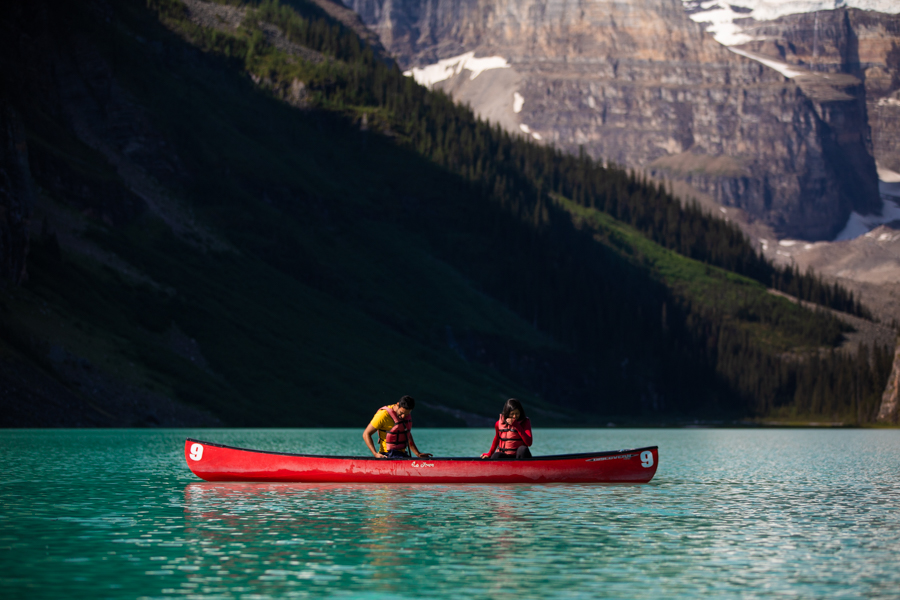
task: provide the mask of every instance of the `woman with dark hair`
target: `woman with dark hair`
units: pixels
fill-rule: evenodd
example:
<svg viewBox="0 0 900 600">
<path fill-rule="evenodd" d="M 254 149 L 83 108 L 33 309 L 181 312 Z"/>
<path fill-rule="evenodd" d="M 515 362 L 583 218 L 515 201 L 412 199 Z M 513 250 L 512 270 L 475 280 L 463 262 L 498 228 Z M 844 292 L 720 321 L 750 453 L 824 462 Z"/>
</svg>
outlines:
<svg viewBox="0 0 900 600">
<path fill-rule="evenodd" d="M 530 421 L 527 417 L 520 401 L 511 397 L 505 404 L 499 419 L 495 426 L 495 435 L 489 452 L 482 455 L 482 459 L 488 458 L 493 460 L 500 459 L 516 459 L 531 458 L 529 447 L 533 444 L 533 439 Z"/>
</svg>

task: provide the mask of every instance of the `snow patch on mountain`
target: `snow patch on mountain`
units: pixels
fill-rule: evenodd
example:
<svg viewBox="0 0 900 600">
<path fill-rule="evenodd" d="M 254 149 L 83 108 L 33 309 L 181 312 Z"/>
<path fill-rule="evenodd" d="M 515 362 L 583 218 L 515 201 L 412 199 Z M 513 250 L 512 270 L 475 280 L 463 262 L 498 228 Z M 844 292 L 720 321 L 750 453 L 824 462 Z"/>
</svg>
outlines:
<svg viewBox="0 0 900 600">
<path fill-rule="evenodd" d="M 892 14 L 900 14 L 900 0 L 730 0 L 723 2 L 716 0 L 681 0 L 692 20 L 706 26 L 706 31 L 712 34 L 717 41 L 727 46 L 739 45 L 752 41 L 753 37 L 743 33 L 743 28 L 734 21 L 749 18 L 759 21 L 772 20 L 786 15 L 844 8 L 854 8 Z"/>
<path fill-rule="evenodd" d="M 840 241 L 854 239 L 866 234 L 880 225 L 894 222 L 900 220 L 900 205 L 891 200 L 885 199 L 882 208 L 882 215 L 861 215 L 853 211 L 845 227 L 836 237 L 834 241 Z"/>
<path fill-rule="evenodd" d="M 788 78 L 793 78 L 809 72 L 805 70 L 797 68 L 787 63 L 762 56 L 735 48 L 729 47 L 728 49 L 732 52 L 758 62 L 777 71 Z"/>
<path fill-rule="evenodd" d="M 522 110 L 524 103 L 524 97 L 520 94 L 518 92 L 514 92 L 514 96 L 513 109 L 514 113 L 518 113 Z"/>
<path fill-rule="evenodd" d="M 420 84 L 430 88 L 435 84 L 460 74 L 464 69 L 471 72 L 470 80 L 473 80 L 486 70 L 504 68 L 509 68 L 510 64 L 505 58 L 498 56 L 479 58 L 475 58 L 473 51 L 458 56 L 441 60 L 436 63 L 419 68 L 417 67 L 405 72 L 404 75 L 411 76 Z"/>
<path fill-rule="evenodd" d="M 531 130 L 529 126 L 525 124 L 520 124 L 519 127 L 521 131 L 532 136 L 536 140 L 542 140 L 542 136 L 538 133 Z"/>
<path fill-rule="evenodd" d="M 891 170 L 877 163 L 877 171 L 880 183 L 887 184 L 900 184 L 900 173 Z M 900 190 L 896 193 L 893 194 L 888 191 L 882 190 L 882 193 L 886 193 L 890 195 L 895 195 L 900 197 Z"/>
<path fill-rule="evenodd" d="M 867 234 L 872 230 L 881 225 L 900 221 L 900 174 L 878 165 L 879 189 L 883 202 L 881 215 L 861 215 L 855 212 L 851 213 L 845 228 L 836 236 L 835 241 L 850 240 Z"/>
</svg>

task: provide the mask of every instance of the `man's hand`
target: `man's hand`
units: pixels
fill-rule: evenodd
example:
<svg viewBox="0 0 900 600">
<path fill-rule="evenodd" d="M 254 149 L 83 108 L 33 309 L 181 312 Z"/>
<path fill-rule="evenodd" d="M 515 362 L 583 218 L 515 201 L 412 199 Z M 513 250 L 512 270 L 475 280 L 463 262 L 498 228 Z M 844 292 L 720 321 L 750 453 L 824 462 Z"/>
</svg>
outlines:
<svg viewBox="0 0 900 600">
<path fill-rule="evenodd" d="M 433 457 L 433 454 L 429 453 L 419 453 L 418 452 L 417 457 L 424 458 L 429 458 Z"/>
<path fill-rule="evenodd" d="M 372 435 L 376 433 L 375 427 L 370 423 L 365 429 L 362 436 L 365 444 L 370 451 L 374 457 L 379 458 L 386 458 L 377 451 L 373 443 L 372 439 Z"/>
<path fill-rule="evenodd" d="M 481 456 L 482 459 L 486 459 L 490 457 L 491 456 L 487 453 L 483 453 Z"/>
</svg>

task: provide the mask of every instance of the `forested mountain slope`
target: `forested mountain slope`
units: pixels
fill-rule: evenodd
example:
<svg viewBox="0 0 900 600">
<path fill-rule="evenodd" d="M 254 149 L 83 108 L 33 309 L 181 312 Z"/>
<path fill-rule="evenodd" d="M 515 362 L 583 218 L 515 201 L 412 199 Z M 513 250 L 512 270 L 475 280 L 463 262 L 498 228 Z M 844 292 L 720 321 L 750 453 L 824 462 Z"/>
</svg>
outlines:
<svg viewBox="0 0 900 600">
<path fill-rule="evenodd" d="M 864 422 L 873 418 L 891 357 L 883 348 L 863 349 L 853 358 L 829 350 L 842 340 L 841 322 L 767 293 L 771 286 L 859 315 L 866 312 L 847 292 L 796 272 L 776 270 L 755 253 L 737 229 L 618 169 L 528 143 L 475 119 L 469 110 L 419 86 L 314 5 L 298 1 L 285 6 L 125 0 L 81 3 L 20 2 L 3 9 L 2 54 L 4 207 L 27 206 L 31 221 L 25 278 L 8 274 L 0 312 L 0 371 L 5 425 L 76 425 L 203 424 L 313 426 L 362 424 L 381 405 L 409 392 L 424 404 L 415 414 L 422 425 L 485 424 L 506 396 L 521 396 L 546 424 L 695 417 L 818 416 Z M 6 208 L 3 258 L 25 255 L 20 213 Z"/>
</svg>

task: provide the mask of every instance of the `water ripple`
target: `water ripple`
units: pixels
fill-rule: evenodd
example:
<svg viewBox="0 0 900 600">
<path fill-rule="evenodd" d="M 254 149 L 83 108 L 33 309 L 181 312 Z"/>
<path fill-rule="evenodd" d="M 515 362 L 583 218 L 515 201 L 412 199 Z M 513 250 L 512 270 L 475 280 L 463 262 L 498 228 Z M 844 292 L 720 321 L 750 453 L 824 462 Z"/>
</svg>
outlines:
<svg viewBox="0 0 900 600">
<path fill-rule="evenodd" d="M 184 465 L 182 445 L 186 436 L 263 449 L 314 453 L 363 454 L 357 430 L 224 430 L 216 431 L 0 431 L 0 450 L 5 470 L 0 489 L 0 592 L 5 597 L 281 598 L 493 598 L 502 595 L 551 598 L 757 598 L 782 597 L 899 598 L 900 578 L 896 560 L 900 549 L 900 431 L 729 430 L 538 430 L 536 452 L 549 454 L 660 445 L 660 470 L 648 485 L 397 485 L 204 483 L 193 477 Z M 442 455 L 477 455 L 490 442 L 490 431 L 422 430 L 416 438 L 424 448 Z"/>
</svg>

